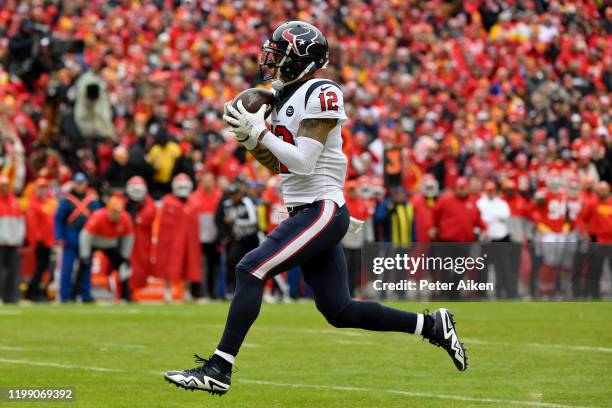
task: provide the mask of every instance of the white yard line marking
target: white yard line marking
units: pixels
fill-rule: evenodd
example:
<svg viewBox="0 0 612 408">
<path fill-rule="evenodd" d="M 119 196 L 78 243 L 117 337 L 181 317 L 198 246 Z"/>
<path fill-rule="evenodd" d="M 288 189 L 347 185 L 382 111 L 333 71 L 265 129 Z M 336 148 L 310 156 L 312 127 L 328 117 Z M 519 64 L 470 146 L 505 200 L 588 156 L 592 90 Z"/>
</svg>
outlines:
<svg viewBox="0 0 612 408">
<path fill-rule="evenodd" d="M 341 336 L 356 337 L 360 337 L 364 335 L 363 333 L 355 332 L 355 331 L 332 329 L 292 329 L 274 328 L 271 330 L 280 331 L 285 331 L 291 333 L 295 333 L 324 334 L 331 334 L 336 336 L 341 335 Z"/>
<path fill-rule="evenodd" d="M 96 309 L 85 308 L 83 309 L 79 309 L 71 310 L 70 313 L 85 315 L 134 315 L 142 313 L 139 309 L 112 309 L 108 308 Z"/>
<path fill-rule="evenodd" d="M 23 351 L 26 349 L 21 347 L 5 346 L 0 346 L 0 350 L 11 351 Z"/>
<path fill-rule="evenodd" d="M 16 310 L 1 310 L 0 308 L 0 315 L 21 315 L 22 313 L 22 311 Z"/>
<path fill-rule="evenodd" d="M 351 331 L 342 331 L 342 334 L 346 336 L 354 337 L 358 337 L 363 336 L 363 333 Z M 332 332 L 337 332 L 337 330 L 328 330 Z"/>
<path fill-rule="evenodd" d="M 547 348 L 552 348 L 565 350 L 582 351 L 591 351 L 608 353 L 612 353 L 612 348 L 600 347 L 578 346 L 566 345 L 556 344 L 534 343 L 527 343 L 526 345 L 530 347 Z"/>
<path fill-rule="evenodd" d="M 544 348 L 549 348 L 572 351 L 580 351 L 595 352 L 612 353 L 612 348 L 602 347 L 583 346 L 558 344 L 552 343 L 549 344 L 545 343 L 522 343 L 502 342 L 488 341 L 470 338 L 462 338 L 463 342 L 468 345 L 471 344 L 484 345 L 499 346 L 510 347 L 517 346 L 521 347 Z"/>
<path fill-rule="evenodd" d="M 366 341 L 358 341 L 346 340 L 338 339 L 340 340 L 335 340 L 335 343 L 348 345 L 352 345 L 369 346 L 374 345 L 374 343 Z"/>
<path fill-rule="evenodd" d="M 243 342 L 242 347 L 249 348 L 253 348 L 260 347 L 260 345 L 258 344 L 248 343 L 244 343 Z"/>
<path fill-rule="evenodd" d="M 28 360 L 24 360 L 10 359 L 0 358 L 0 363 L 15 364 L 37 366 L 52 367 L 57 368 L 72 369 L 76 369 L 92 371 L 107 372 L 128 372 L 124 370 L 108 368 L 87 366 L 78 365 L 70 364 L 66 364 L 47 362 L 40 362 Z"/>
<path fill-rule="evenodd" d="M 322 389 L 342 391 L 351 391 L 372 393 L 379 392 L 414 397 L 433 398 L 447 400 L 497 404 L 502 406 L 507 405 L 518 405 L 534 407 L 549 408 L 587 408 L 571 405 L 565 405 L 553 403 L 527 401 L 472 397 L 453 395 L 429 393 L 416 392 L 388 389 L 377 389 L 358 387 L 351 387 L 324 385 L 304 384 L 286 383 L 266 381 L 241 379 L 236 382 L 240 383 L 272 386 L 298 388 Z"/>
<path fill-rule="evenodd" d="M 128 348 L 143 349 L 148 347 L 145 345 L 138 344 L 122 343 L 118 343 L 107 342 L 103 343 L 98 343 L 95 345 L 100 346 L 109 347 Z"/>
<path fill-rule="evenodd" d="M 587 408 L 587 407 L 540 402 L 473 397 L 454 395 L 416 392 L 388 389 L 377 389 L 361 387 L 323 385 L 311 384 L 289 383 L 243 379 L 239 379 L 237 383 L 271 386 L 295 388 L 322 389 L 336 391 L 367 392 L 372 394 L 381 392 L 412 397 L 433 398 L 447 400 L 486 403 L 491 403 L 501 405 L 518 405 L 543 408 Z M 6 359 L 0 358 L 0 363 L 50 367 L 68 369 L 77 369 L 102 372 L 117 372 L 124 373 L 128 372 L 127 370 L 69 364 L 23 360 Z M 157 375 L 162 375 L 162 372 L 152 371 L 147 371 L 148 374 Z"/>
<path fill-rule="evenodd" d="M 301 334 L 331 334 L 338 336 L 358 337 L 368 335 L 368 333 L 348 330 L 328 329 L 291 328 L 275 326 L 253 326 L 251 330 L 260 331 Z M 204 323 L 197 323 L 198 326 L 223 329 L 225 326 L 224 324 Z"/>
</svg>

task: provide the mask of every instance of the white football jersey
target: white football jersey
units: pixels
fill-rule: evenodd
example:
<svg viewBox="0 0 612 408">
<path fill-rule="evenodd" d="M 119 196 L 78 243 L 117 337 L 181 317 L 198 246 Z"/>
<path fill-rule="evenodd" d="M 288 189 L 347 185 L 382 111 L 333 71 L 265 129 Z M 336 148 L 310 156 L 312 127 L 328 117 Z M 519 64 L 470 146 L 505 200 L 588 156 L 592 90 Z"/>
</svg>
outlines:
<svg viewBox="0 0 612 408">
<path fill-rule="evenodd" d="M 272 127 L 272 133 L 281 138 L 287 143 L 296 144 L 300 122 L 304 119 L 317 118 L 338 118 L 338 125 L 330 131 L 323 149 L 316 163 L 313 174 L 309 175 L 299 175 L 290 172 L 284 165 L 280 164 L 280 174 L 282 178 L 282 194 L 286 206 L 291 207 L 311 203 L 319 200 L 328 199 L 332 200 L 340 206 L 344 205 L 343 185 L 346 176 L 347 160 L 342 151 L 341 124 L 347 119 L 344 112 L 343 95 L 339 86 L 334 81 L 317 78 L 286 87 L 276 94 L 275 107 L 270 114 L 270 123 Z"/>
</svg>

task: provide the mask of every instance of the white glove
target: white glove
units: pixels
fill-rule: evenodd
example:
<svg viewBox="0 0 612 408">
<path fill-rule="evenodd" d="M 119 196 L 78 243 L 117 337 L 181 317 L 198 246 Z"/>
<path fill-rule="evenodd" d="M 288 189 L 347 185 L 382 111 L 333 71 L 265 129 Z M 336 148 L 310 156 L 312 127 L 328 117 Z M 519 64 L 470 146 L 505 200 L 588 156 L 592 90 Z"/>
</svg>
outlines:
<svg viewBox="0 0 612 408">
<path fill-rule="evenodd" d="M 348 231 L 354 234 L 356 234 L 360 232 L 364 223 L 365 222 L 352 217 L 350 217 L 349 226 Z"/>
<path fill-rule="evenodd" d="M 232 107 L 231 104 L 226 104 L 226 108 L 228 113 L 223 116 L 223 120 L 228 124 L 233 127 L 233 131 L 236 135 L 237 140 L 245 146 L 249 150 L 253 150 L 257 145 L 259 135 L 265 130 L 267 130 L 265 119 L 265 113 L 268 106 L 264 104 L 260 108 L 256 113 L 249 113 L 244 107 L 241 100 L 237 104 L 238 110 Z"/>
<path fill-rule="evenodd" d="M 232 115 L 229 109 L 231 106 L 231 102 L 226 102 L 224 105 L 224 109 L 223 120 L 227 125 L 231 127 L 235 137 L 239 141 L 244 140 L 249 135 L 240 132 L 242 131 L 233 124 L 235 119 Z"/>
</svg>

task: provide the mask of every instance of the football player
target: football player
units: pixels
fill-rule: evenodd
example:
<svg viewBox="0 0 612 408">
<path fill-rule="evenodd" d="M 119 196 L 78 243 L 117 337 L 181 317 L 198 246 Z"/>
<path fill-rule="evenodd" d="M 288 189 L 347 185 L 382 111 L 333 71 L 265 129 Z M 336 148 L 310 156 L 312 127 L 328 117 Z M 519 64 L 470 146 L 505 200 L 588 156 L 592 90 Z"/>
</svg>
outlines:
<svg viewBox="0 0 612 408">
<path fill-rule="evenodd" d="M 536 240 L 538 244 L 537 248 L 544 259 L 539 269 L 539 289 L 541 297 L 550 298 L 555 294 L 557 279 L 559 271 L 568 261 L 569 257 L 566 245 L 570 228 L 567 205 L 567 195 L 563 188 L 563 180 L 559 171 L 554 169 L 547 173 L 546 188 L 539 188 L 534 195 L 534 205 L 531 217 L 536 229 Z"/>
<path fill-rule="evenodd" d="M 276 93 L 270 119 L 272 131 L 268 130 L 264 116 L 268 106 L 264 105 L 255 113 L 249 113 L 239 101 L 236 109 L 226 103 L 225 122 L 232 126 L 237 139 L 257 160 L 282 178 L 282 195 L 290 216 L 277 227 L 258 248 L 248 253 L 236 267 L 237 284 L 222 338 L 209 360 L 196 355 L 196 361 L 202 365 L 188 370 L 166 372 L 166 380 L 182 388 L 203 390 L 215 394 L 224 394 L 230 389 L 232 366 L 247 333 L 259 314 L 265 282 L 277 274 L 299 265 L 312 290 L 316 306 L 331 325 L 340 328 L 358 328 L 375 331 L 394 331 L 421 335 L 433 344 L 445 348 L 460 372 L 467 368 L 465 350 L 457 335 L 451 313 L 443 308 L 432 313 L 416 314 L 387 307 L 375 302 L 355 301 L 349 295 L 346 260 L 340 242 L 349 228 L 349 215 L 342 191 L 347 169 L 347 160 L 342 151 L 341 126 L 346 119 L 341 89 L 334 81 L 314 77 L 315 72 L 327 67 L 329 57 L 328 44 L 323 34 L 313 25 L 298 20 L 281 24 L 263 46 L 260 64 L 264 80 L 271 80 Z M 353 220 L 351 229 L 356 230 L 360 222 Z"/>
</svg>

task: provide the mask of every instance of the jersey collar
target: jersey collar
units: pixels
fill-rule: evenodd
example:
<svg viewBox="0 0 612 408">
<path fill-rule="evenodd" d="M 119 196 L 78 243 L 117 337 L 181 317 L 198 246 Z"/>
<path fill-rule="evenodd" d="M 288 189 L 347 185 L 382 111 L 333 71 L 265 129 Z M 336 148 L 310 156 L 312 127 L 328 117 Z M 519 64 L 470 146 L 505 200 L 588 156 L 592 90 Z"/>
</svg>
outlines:
<svg viewBox="0 0 612 408">
<path fill-rule="evenodd" d="M 275 94 L 275 107 L 278 113 L 284 105 L 291 97 L 301 86 L 308 81 L 301 81 L 288 85 Z"/>
</svg>

